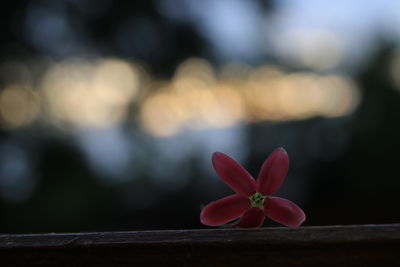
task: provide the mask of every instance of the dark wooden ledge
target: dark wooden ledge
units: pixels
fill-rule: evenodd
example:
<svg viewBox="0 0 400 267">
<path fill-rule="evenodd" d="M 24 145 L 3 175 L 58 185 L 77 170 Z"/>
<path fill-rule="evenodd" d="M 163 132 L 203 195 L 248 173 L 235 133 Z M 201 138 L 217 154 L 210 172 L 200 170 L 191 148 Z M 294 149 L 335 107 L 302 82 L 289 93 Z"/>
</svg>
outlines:
<svg viewBox="0 0 400 267">
<path fill-rule="evenodd" d="M 232 229 L 145 231 L 117 232 L 64 233 L 0 235 L 0 266 L 15 265 L 78 266 L 197 266 L 379 266 L 400 266 L 400 224 L 388 225 L 363 225 L 284 228 Z"/>
</svg>

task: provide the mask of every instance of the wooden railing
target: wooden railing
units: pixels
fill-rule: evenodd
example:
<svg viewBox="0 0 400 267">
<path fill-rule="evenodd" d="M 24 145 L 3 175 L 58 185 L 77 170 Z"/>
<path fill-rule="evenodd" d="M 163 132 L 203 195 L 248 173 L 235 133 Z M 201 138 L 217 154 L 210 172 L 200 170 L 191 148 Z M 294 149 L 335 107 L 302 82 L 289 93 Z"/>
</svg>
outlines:
<svg viewBox="0 0 400 267">
<path fill-rule="evenodd" d="M 319 227 L 281 228 L 184 230 L 113 232 L 74 233 L 23 234 L 17 235 L 0 235 L 0 266 L 27 266 L 31 265 L 56 266 L 237 266 L 249 267 L 254 266 L 400 266 L 400 224 L 382 225 L 325 226 Z"/>
</svg>

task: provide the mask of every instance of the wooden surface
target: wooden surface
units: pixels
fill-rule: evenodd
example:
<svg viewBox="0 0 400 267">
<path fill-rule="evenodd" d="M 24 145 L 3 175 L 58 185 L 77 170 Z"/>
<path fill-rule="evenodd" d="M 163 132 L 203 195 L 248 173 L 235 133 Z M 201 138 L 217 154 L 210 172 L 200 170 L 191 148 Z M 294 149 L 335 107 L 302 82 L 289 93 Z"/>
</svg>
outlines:
<svg viewBox="0 0 400 267">
<path fill-rule="evenodd" d="M 0 235 L 0 266 L 27 266 L 31 265 L 54 266 L 248 266 L 400 266 L 400 223 L 389 225 L 364 225 L 285 228 L 229 229 L 183 230 L 153 231 L 111 232 L 74 233 L 23 234 L 19 235 Z"/>
</svg>

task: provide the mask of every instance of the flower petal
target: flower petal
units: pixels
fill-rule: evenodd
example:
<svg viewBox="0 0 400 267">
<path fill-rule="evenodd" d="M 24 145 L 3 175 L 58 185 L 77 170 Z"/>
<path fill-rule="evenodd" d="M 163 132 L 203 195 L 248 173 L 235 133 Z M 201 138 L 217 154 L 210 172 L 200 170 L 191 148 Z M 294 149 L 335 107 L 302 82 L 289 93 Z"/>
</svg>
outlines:
<svg viewBox="0 0 400 267">
<path fill-rule="evenodd" d="M 235 225 L 239 227 L 247 228 L 256 227 L 260 227 L 263 223 L 265 219 L 265 214 L 263 210 L 259 208 L 253 207 L 252 207 L 246 211 L 241 217 L 240 219 Z"/>
<path fill-rule="evenodd" d="M 257 179 L 257 191 L 262 193 L 265 195 L 270 195 L 274 193 L 278 190 L 284 179 L 287 173 L 289 165 L 289 160 L 287 152 L 282 148 L 276 148 L 271 154 L 264 162 L 262 166 L 261 170 Z"/>
<path fill-rule="evenodd" d="M 302 224 L 306 218 L 305 214 L 302 209 L 292 202 L 286 199 L 281 198 L 277 197 L 269 197 L 265 199 L 264 205 L 264 209 L 267 216 L 273 220 L 286 226 L 292 227 L 296 227 Z"/>
<path fill-rule="evenodd" d="M 235 195 L 231 195 L 221 199 L 215 201 L 210 203 L 202 209 L 200 216 L 200 220 L 203 224 L 211 226 L 215 226 L 219 225 L 224 224 L 241 216 L 250 206 L 250 202 L 247 196 L 236 194 Z"/>
<path fill-rule="evenodd" d="M 213 166 L 220 178 L 233 190 L 237 193 L 249 196 L 255 193 L 256 184 L 255 181 L 247 171 L 238 163 L 228 156 L 220 152 L 215 152 L 212 157 Z"/>
</svg>

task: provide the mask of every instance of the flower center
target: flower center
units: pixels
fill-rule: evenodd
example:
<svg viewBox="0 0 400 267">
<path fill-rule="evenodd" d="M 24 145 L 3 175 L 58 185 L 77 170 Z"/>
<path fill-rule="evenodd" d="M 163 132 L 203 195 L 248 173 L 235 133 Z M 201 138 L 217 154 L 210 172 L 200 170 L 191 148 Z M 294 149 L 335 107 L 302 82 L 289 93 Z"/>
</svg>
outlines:
<svg viewBox="0 0 400 267">
<path fill-rule="evenodd" d="M 250 203 L 252 207 L 263 208 L 263 205 L 266 197 L 262 194 L 258 192 L 256 192 L 251 196 L 249 197 L 250 201 Z"/>
</svg>

